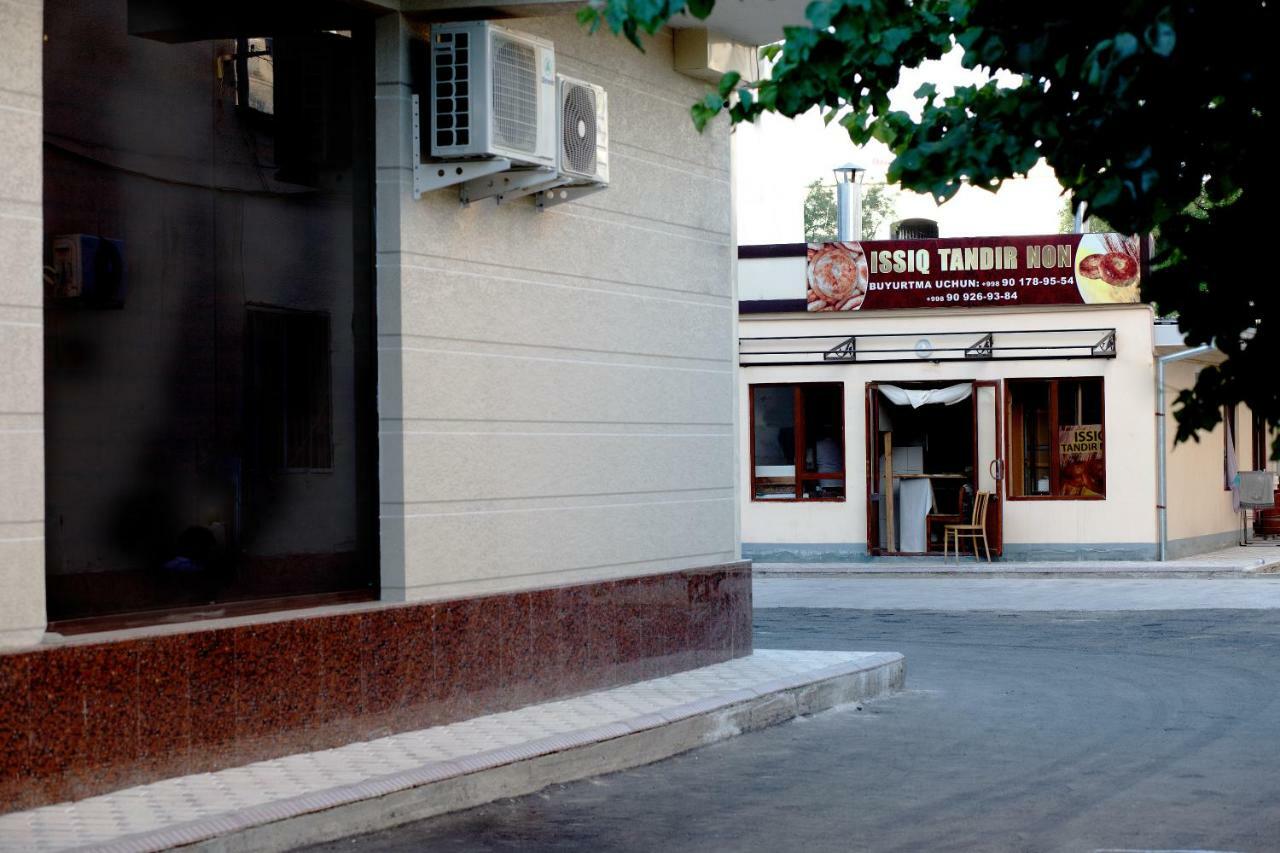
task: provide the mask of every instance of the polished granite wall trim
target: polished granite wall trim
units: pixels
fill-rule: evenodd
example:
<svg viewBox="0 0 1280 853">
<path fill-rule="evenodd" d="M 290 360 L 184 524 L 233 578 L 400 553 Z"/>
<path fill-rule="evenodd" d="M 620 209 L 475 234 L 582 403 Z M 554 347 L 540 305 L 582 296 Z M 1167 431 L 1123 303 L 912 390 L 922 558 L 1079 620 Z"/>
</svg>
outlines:
<svg viewBox="0 0 1280 853">
<path fill-rule="evenodd" d="M 311 751 L 520 707 L 527 704 L 660 676 L 752 653 L 750 564 L 737 563 L 630 579 L 443 602 L 386 605 L 379 608 L 97 642 L 82 642 L 0 654 L 0 813 L 92 795 L 171 776 L 203 772 L 303 751 Z"/>
</svg>

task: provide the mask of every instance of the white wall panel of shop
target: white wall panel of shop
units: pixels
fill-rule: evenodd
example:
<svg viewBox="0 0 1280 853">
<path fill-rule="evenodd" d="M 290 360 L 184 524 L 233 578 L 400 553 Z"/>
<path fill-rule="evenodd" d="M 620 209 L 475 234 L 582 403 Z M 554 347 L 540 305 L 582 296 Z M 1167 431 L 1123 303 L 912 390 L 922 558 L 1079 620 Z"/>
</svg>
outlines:
<svg viewBox="0 0 1280 853">
<path fill-rule="evenodd" d="M 1111 550 L 1153 552 L 1156 537 L 1153 367 L 1151 335 L 1152 311 L 1145 305 L 1076 308 L 1044 307 L 1029 309 L 928 309 L 912 312 L 873 312 L 858 316 L 759 315 L 743 322 L 743 337 L 785 335 L 904 334 L 923 337 L 945 333 L 1049 329 L 1115 328 L 1118 354 L 1113 359 L 946 361 L 935 364 L 926 360 L 901 363 L 748 367 L 740 372 L 740 418 L 748 418 L 750 385 L 768 383 L 845 382 L 845 448 L 850 488 L 845 502 L 773 502 L 751 500 L 749 430 L 741 435 L 742 541 L 756 546 L 783 543 L 836 544 L 866 551 L 867 533 L 865 388 L 867 382 L 957 381 L 1096 376 L 1104 378 L 1107 491 L 1105 500 L 1006 500 L 1003 534 L 1007 551 L 1017 554 L 1053 547 L 1081 551 L 1081 544 L 1113 546 Z"/>
<path fill-rule="evenodd" d="M 43 4 L 38 0 L 0 0 L 0 80 L 0 195 L 0 459 L 0 647 L 24 645 L 38 640 L 45 628 L 44 559 L 42 269 L 42 60 Z"/>
<path fill-rule="evenodd" d="M 1208 363 L 1192 360 L 1171 363 L 1166 369 L 1166 403 L 1170 412 L 1167 433 L 1168 485 L 1168 530 L 1170 554 L 1176 558 L 1187 554 L 1235 544 L 1240 534 L 1240 516 L 1233 508 L 1232 493 L 1226 486 L 1225 466 L 1226 448 L 1225 425 L 1221 423 L 1198 436 L 1198 440 L 1176 443 L 1177 423 L 1174 417 L 1174 402 L 1181 391 L 1194 387 L 1198 372 Z M 1237 407 L 1234 443 L 1238 471 L 1252 469 L 1251 413 L 1246 405 Z"/>
<path fill-rule="evenodd" d="M 587 36 L 570 16 L 507 20 L 504 26 L 553 40 L 559 72 L 601 84 L 609 91 L 612 184 L 606 191 L 539 213 L 527 199 L 496 207 L 490 200 L 462 208 L 453 189 L 411 197 L 409 26 L 392 14 L 380 21 L 378 84 L 378 275 L 380 470 L 383 598 L 425 599 L 532 588 L 682 569 L 736 558 L 735 320 L 729 133 L 723 123 L 700 135 L 690 126 L 688 108 L 705 86 L 673 71 L 670 34 L 659 35 L 644 55 L 610 35 Z"/>
</svg>

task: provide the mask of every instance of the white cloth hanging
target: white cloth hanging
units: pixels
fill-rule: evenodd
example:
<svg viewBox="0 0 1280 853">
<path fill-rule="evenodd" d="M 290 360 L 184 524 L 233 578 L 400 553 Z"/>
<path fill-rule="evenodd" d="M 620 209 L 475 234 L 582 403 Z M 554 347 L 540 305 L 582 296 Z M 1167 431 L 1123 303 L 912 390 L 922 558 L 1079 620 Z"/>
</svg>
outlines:
<svg viewBox="0 0 1280 853">
<path fill-rule="evenodd" d="M 927 536 L 926 521 L 935 504 L 934 494 L 931 481 L 925 478 L 901 479 L 899 490 L 899 509 L 898 514 L 900 533 L 900 551 L 907 553 L 923 553 L 927 551 Z"/>
<path fill-rule="evenodd" d="M 973 392 L 973 383 L 961 383 L 942 388 L 926 389 L 906 389 L 895 385 L 883 384 L 877 386 L 882 394 L 896 405 L 910 405 L 915 408 L 931 404 L 953 405 L 970 397 Z"/>
</svg>

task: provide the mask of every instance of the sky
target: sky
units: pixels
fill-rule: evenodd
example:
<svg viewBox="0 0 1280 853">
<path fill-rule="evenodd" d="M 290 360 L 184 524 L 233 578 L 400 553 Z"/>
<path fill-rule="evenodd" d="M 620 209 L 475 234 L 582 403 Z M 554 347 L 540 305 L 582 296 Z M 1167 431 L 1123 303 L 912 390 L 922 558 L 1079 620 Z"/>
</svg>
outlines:
<svg viewBox="0 0 1280 853">
<path fill-rule="evenodd" d="M 803 241 L 803 202 L 807 185 L 817 178 L 832 184 L 834 167 L 851 161 L 868 169 L 864 184 L 882 182 L 892 156 L 880 142 L 858 149 L 837 123 L 825 127 L 820 113 L 815 110 L 793 120 L 769 113 L 753 124 L 738 125 L 734 130 L 737 228 L 739 245 Z M 939 207 L 930 197 L 899 191 L 895 218 L 922 217 L 938 220 L 942 237 L 1057 233 L 1062 197 L 1052 170 L 1042 162 L 1025 178 L 1006 182 L 997 193 L 964 186 L 955 197 Z M 923 82 L 932 81 L 944 95 L 954 86 L 986 81 L 984 75 L 962 68 L 959 48 L 940 59 L 904 73 L 901 85 L 891 93 L 892 107 L 918 113 L 918 103 L 910 96 Z M 888 239 L 887 222 L 876 237 Z"/>
</svg>

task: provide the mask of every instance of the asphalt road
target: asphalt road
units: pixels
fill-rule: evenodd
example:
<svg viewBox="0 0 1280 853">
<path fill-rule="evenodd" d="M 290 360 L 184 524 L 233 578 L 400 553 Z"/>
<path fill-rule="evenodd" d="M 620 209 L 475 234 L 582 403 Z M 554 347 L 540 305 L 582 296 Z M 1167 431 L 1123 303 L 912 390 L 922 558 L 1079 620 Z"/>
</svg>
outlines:
<svg viewBox="0 0 1280 853">
<path fill-rule="evenodd" d="M 317 848 L 326 851 L 909 851 L 1280 850 L 1280 610 L 1194 610 L 1128 612 L 963 612 L 780 608 L 756 610 L 757 647 L 903 651 L 908 661 L 908 691 L 855 708 L 840 709 L 722 742 L 657 764 Z"/>
</svg>

